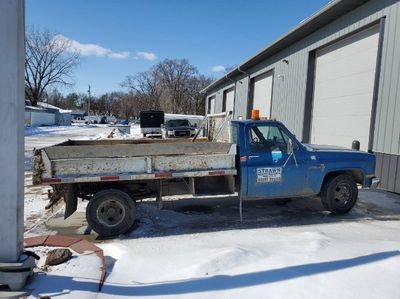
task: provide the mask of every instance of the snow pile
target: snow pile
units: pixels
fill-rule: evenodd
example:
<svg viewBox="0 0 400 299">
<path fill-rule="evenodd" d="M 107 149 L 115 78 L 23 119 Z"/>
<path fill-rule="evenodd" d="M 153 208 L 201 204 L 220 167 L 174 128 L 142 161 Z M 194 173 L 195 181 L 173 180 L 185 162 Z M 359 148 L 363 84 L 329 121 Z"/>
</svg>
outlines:
<svg viewBox="0 0 400 299">
<path fill-rule="evenodd" d="M 141 131 L 140 130 L 140 126 L 135 125 L 131 127 L 131 133 L 127 133 L 122 129 L 109 127 L 110 131 L 108 132 L 102 133 L 95 136 L 89 137 L 88 139 L 92 140 L 111 139 L 137 139 L 142 137 Z"/>
<path fill-rule="evenodd" d="M 176 298 L 259 298 L 261 294 L 268 294 L 268 298 L 355 298 L 400 298 L 400 289 L 398 283 L 400 260 L 398 223 L 388 221 L 376 225 L 372 223 L 343 223 L 297 227 L 287 227 L 241 230 L 149 238 L 137 240 L 124 240 L 105 243 L 100 245 L 107 255 L 112 256 L 115 261 L 101 293 L 98 298 L 108 298 L 132 296 L 143 298 L 162 298 L 169 296 Z"/>
<path fill-rule="evenodd" d="M 75 126 L 42 126 L 36 127 L 38 126 L 29 127 L 25 127 L 25 136 L 36 136 L 34 135 L 41 136 L 46 136 L 54 134 L 58 134 L 69 130 L 73 130 L 77 128 L 79 126 L 73 125 Z"/>
</svg>

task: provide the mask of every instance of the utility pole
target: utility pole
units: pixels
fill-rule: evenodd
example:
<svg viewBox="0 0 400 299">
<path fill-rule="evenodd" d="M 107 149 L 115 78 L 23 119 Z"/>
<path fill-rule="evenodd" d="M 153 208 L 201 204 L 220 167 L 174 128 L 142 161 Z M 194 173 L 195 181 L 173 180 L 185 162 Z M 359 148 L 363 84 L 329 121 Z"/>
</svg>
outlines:
<svg viewBox="0 0 400 299">
<path fill-rule="evenodd" d="M 88 103 L 87 108 L 88 120 L 90 123 L 90 117 L 89 119 L 90 113 L 90 105 L 91 91 L 91 87 L 89 83 L 88 92 Z"/>
</svg>

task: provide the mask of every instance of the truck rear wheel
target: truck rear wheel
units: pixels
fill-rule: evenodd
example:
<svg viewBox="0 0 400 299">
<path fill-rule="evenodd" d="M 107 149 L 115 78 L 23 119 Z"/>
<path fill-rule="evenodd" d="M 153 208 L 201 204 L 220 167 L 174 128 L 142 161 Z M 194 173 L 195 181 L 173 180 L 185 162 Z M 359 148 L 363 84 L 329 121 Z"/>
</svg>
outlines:
<svg viewBox="0 0 400 299">
<path fill-rule="evenodd" d="M 350 211 L 354 206 L 357 200 L 358 196 L 358 192 L 357 185 L 355 181 L 351 176 L 346 174 L 342 174 L 329 178 L 325 183 L 321 192 L 321 198 L 324 208 L 334 214 L 344 214 Z"/>
<path fill-rule="evenodd" d="M 92 229 L 101 236 L 113 236 L 125 233 L 131 228 L 134 222 L 136 214 L 135 203 L 130 196 L 126 193 L 116 189 L 107 189 L 109 190 L 104 190 L 97 193 L 90 200 L 86 209 L 86 217 L 89 224 Z"/>
</svg>

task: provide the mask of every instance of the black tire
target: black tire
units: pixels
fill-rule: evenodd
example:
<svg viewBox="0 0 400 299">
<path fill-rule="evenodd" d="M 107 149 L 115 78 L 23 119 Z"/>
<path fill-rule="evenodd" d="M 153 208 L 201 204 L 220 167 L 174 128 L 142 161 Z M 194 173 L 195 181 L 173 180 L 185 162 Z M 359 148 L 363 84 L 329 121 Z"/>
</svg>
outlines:
<svg viewBox="0 0 400 299">
<path fill-rule="evenodd" d="M 145 133 L 143 133 L 143 137 L 146 137 L 147 134 Z"/>
<path fill-rule="evenodd" d="M 325 209 L 329 211 L 333 214 L 344 214 L 348 212 L 353 208 L 356 203 L 358 196 L 358 190 L 357 185 L 353 177 L 349 175 L 345 174 L 341 174 L 330 178 L 326 181 L 321 192 L 321 200 L 323 205 Z"/>
<path fill-rule="evenodd" d="M 108 189 L 106 190 L 100 191 L 91 198 L 86 209 L 86 216 L 88 223 L 93 230 L 101 236 L 109 237 L 125 233 L 131 228 L 135 221 L 136 213 L 135 203 L 131 197 L 126 193 L 116 189 Z"/>
</svg>

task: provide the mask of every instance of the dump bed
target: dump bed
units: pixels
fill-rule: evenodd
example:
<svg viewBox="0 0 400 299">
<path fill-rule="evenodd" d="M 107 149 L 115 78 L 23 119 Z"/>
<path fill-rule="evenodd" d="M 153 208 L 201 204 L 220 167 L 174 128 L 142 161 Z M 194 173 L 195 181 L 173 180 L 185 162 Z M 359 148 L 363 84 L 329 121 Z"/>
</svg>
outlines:
<svg viewBox="0 0 400 299">
<path fill-rule="evenodd" d="M 34 163 L 33 184 L 53 184 L 110 181 L 121 181 L 184 177 L 195 177 L 219 175 L 236 175 L 235 167 L 236 145 L 230 143 L 173 141 L 161 140 L 105 140 L 87 141 L 83 140 L 77 141 L 69 140 L 69 141 L 56 145 L 40 149 L 34 151 Z"/>
</svg>

